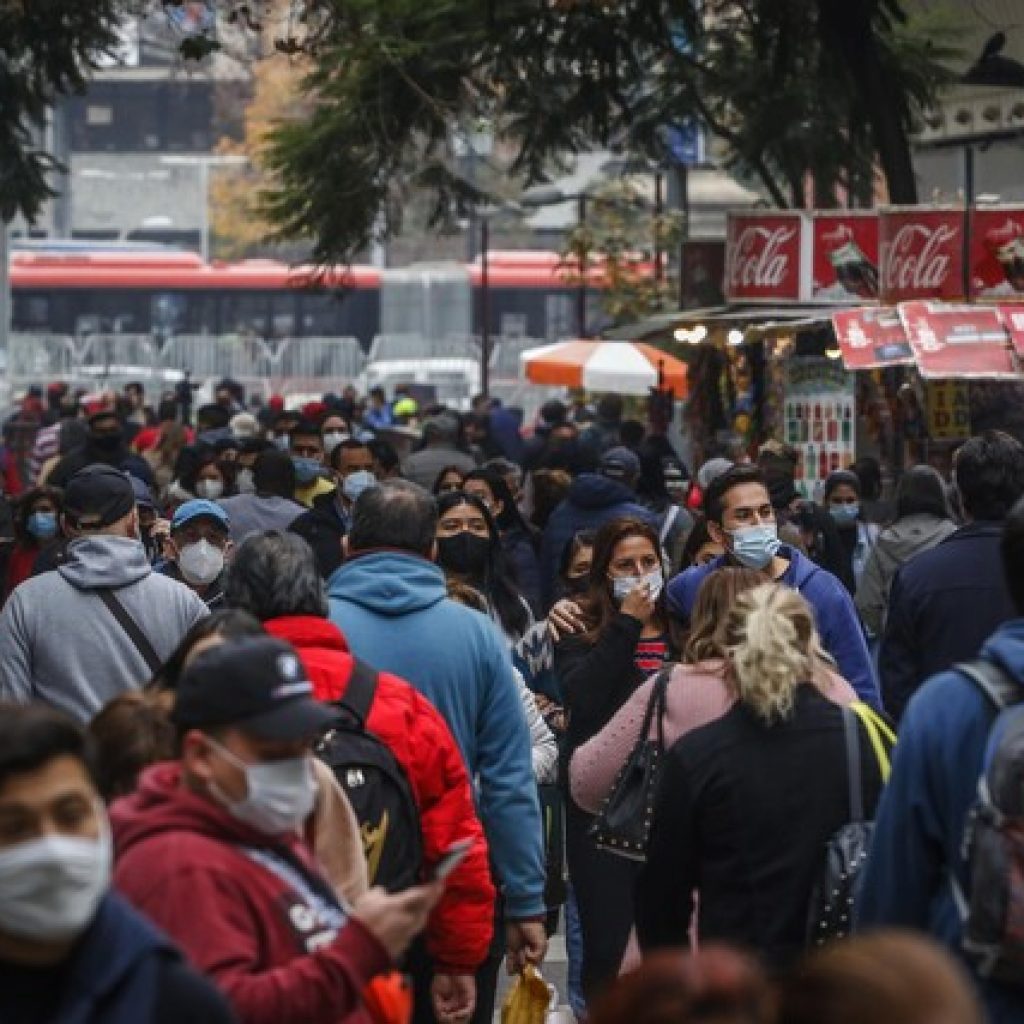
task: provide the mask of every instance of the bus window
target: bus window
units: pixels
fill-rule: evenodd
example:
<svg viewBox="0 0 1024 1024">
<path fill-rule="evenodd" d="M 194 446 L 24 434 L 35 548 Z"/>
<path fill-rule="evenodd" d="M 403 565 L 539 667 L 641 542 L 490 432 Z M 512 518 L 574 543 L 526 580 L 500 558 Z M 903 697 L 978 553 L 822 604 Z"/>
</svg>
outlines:
<svg viewBox="0 0 1024 1024">
<path fill-rule="evenodd" d="M 153 334 L 164 337 L 184 333 L 186 321 L 186 297 L 180 293 L 166 292 L 159 292 L 152 295 L 150 299 L 150 327 Z"/>
<path fill-rule="evenodd" d="M 50 318 L 50 303 L 47 296 L 36 294 L 21 294 L 15 293 L 13 297 L 12 318 L 12 328 L 16 331 L 42 331 L 51 329 Z"/>
<path fill-rule="evenodd" d="M 266 293 L 250 292 L 232 292 L 224 295 L 222 307 L 221 330 L 229 334 L 254 335 L 266 338 L 268 330 L 269 297 Z"/>
<path fill-rule="evenodd" d="M 281 339 L 297 336 L 297 296 L 287 292 L 271 293 L 271 337 Z"/>
<path fill-rule="evenodd" d="M 333 337 L 342 333 L 339 328 L 341 313 L 341 301 L 331 293 L 325 292 L 304 291 L 298 295 L 300 315 L 300 335 L 305 336 L 316 336 Z"/>
</svg>

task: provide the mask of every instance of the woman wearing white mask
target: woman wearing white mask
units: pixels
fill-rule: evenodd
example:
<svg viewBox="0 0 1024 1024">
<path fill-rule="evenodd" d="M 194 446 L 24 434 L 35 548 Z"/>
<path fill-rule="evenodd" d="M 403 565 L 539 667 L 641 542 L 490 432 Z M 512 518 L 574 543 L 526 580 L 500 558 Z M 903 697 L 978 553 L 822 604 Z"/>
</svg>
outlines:
<svg viewBox="0 0 1024 1024">
<path fill-rule="evenodd" d="M 170 1024 L 173 1020 L 225 1024 L 235 1019 L 222 996 L 186 964 L 168 940 L 110 890 L 112 843 L 106 816 L 88 767 L 86 742 L 80 728 L 67 718 L 40 705 L 4 706 L 0 712 L 0 1021 L 77 1021 L 86 1024 Z"/>
<path fill-rule="evenodd" d="M 177 507 L 171 522 L 170 535 L 165 547 L 166 561 L 158 567 L 159 571 L 186 584 L 211 608 L 219 607 L 223 601 L 222 579 L 226 560 L 232 548 L 230 537 L 230 520 L 225 510 L 214 502 L 196 498 Z"/>
<path fill-rule="evenodd" d="M 588 589 L 579 601 L 585 632 L 563 638 L 556 647 L 555 666 L 562 688 L 568 720 L 564 753 L 567 757 L 605 725 L 649 675 L 674 658 L 678 649 L 665 604 L 663 569 L 657 532 L 647 522 L 623 517 L 604 524 L 596 534 Z M 582 984 L 586 997 L 617 974 L 633 920 L 632 888 L 637 874 L 637 863 L 597 849 L 588 833 L 593 819 L 569 798 L 567 802 L 566 837 L 569 874 L 577 898 L 583 937 Z"/>
</svg>

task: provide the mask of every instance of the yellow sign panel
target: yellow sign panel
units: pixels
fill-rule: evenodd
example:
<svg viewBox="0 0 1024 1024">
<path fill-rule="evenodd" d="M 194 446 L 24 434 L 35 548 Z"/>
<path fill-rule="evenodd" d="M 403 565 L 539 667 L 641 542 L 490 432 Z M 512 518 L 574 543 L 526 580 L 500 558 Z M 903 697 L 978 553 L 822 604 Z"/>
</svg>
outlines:
<svg viewBox="0 0 1024 1024">
<path fill-rule="evenodd" d="M 932 440 L 957 440 L 969 438 L 970 432 L 969 383 L 963 380 L 947 379 L 926 382 L 926 397 L 928 433 Z"/>
</svg>

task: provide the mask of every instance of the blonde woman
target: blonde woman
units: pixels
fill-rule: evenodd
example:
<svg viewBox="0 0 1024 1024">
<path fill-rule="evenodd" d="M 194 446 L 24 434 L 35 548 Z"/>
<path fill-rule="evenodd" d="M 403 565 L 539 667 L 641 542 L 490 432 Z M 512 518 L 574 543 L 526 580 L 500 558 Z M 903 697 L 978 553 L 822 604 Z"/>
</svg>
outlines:
<svg viewBox="0 0 1024 1024">
<path fill-rule="evenodd" d="M 668 753 L 657 798 L 648 858 L 636 890 L 636 927 L 641 950 L 685 944 L 696 893 L 700 905 L 698 941 L 722 940 L 755 950 L 772 966 L 786 966 L 804 947 L 809 899 L 828 839 L 850 818 L 843 710 L 814 686 L 813 612 L 793 588 L 767 583 L 740 595 L 726 617 L 723 636 L 727 678 L 737 695 L 736 704 L 721 718 L 684 736 Z M 865 814 L 872 818 L 882 784 L 878 763 L 867 735 L 860 729 L 861 786 Z"/>
<path fill-rule="evenodd" d="M 667 749 L 687 733 L 721 717 L 733 706 L 739 694 L 726 670 L 725 632 L 729 613 L 740 595 L 764 583 L 763 574 L 751 569 L 726 567 L 713 572 L 700 586 L 691 618 L 691 627 L 683 653 L 683 663 L 673 666 L 666 693 L 666 710 L 662 728 Z M 604 728 L 578 749 L 572 757 L 569 776 L 572 797 L 583 810 L 597 814 L 621 768 L 638 741 L 654 684 L 653 677 L 636 690 Z M 829 700 L 846 705 L 857 698 L 854 689 L 836 673 L 833 659 L 823 651 L 816 628 L 807 635 L 807 653 L 814 666 L 813 682 Z M 657 739 L 658 724 L 653 721 L 648 739 Z"/>
</svg>

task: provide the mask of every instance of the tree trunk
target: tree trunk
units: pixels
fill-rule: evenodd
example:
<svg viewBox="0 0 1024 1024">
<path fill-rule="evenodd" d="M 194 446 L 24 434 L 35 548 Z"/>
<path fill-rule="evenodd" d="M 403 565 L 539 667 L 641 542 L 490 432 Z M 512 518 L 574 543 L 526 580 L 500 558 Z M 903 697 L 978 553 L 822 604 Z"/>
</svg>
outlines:
<svg viewBox="0 0 1024 1024">
<path fill-rule="evenodd" d="M 890 203 L 916 204 L 917 190 L 908 138 L 903 126 L 906 121 L 906 100 L 882 62 L 872 20 L 878 0 L 818 0 L 820 44 L 844 62 L 866 109 L 879 161 L 888 186 Z"/>
</svg>

